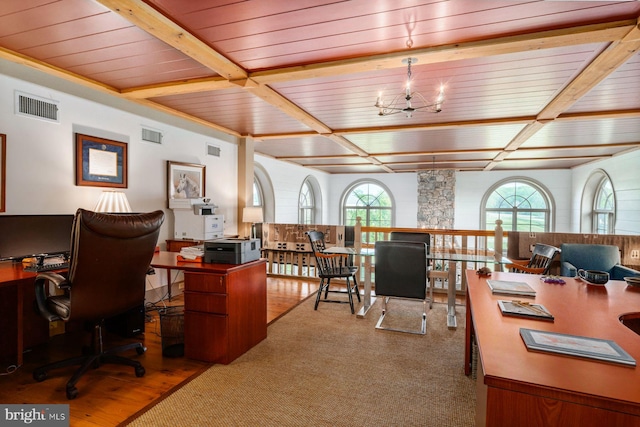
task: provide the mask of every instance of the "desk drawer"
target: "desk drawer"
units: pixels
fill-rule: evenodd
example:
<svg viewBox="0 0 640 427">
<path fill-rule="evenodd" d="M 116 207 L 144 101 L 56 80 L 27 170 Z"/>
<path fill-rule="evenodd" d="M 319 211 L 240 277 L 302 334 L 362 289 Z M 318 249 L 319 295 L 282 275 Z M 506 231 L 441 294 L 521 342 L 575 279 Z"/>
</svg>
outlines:
<svg viewBox="0 0 640 427">
<path fill-rule="evenodd" d="M 194 311 L 207 313 L 226 314 L 228 313 L 227 306 L 227 294 L 208 293 L 194 292 L 185 290 L 184 295 L 185 309 L 189 311 Z"/>
<path fill-rule="evenodd" d="M 226 281 L 224 275 L 195 273 L 191 272 L 184 272 L 185 282 L 185 291 L 207 292 L 222 293 L 226 293 Z"/>
</svg>

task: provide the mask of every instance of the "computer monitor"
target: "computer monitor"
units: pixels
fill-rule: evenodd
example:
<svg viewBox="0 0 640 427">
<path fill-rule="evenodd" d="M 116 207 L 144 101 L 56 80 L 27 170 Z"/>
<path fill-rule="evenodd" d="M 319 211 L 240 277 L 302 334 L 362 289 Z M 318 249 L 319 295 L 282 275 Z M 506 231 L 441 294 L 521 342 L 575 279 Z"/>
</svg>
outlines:
<svg viewBox="0 0 640 427">
<path fill-rule="evenodd" d="M 74 215 L 0 215 L 0 260 L 20 260 L 25 257 L 40 254 L 58 255 L 68 253 L 70 249 L 70 241 Z"/>
</svg>

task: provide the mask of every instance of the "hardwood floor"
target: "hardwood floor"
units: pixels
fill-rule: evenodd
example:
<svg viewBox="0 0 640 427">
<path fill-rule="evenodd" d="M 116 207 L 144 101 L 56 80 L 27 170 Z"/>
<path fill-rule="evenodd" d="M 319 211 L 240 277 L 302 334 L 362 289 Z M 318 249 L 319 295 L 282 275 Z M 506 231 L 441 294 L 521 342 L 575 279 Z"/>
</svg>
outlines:
<svg viewBox="0 0 640 427">
<path fill-rule="evenodd" d="M 49 362 L 76 355 L 79 351 L 78 343 L 83 338 L 77 333 L 68 333 L 54 337 L 45 345 L 25 353 L 24 364 L 12 373 L 0 375 L 0 403 L 70 404 L 70 426 L 113 426 L 118 425 L 172 391 L 211 365 L 182 357 L 176 358 L 162 357 L 162 344 L 159 318 L 156 310 L 151 310 L 144 335 L 135 339 L 126 339 L 110 335 L 106 337 L 105 347 L 143 339 L 147 351 L 140 359 L 146 370 L 145 377 L 136 378 L 132 368 L 115 365 L 105 365 L 86 374 L 78 383 L 79 397 L 70 401 L 66 399 L 65 385 L 74 368 L 55 370 L 45 382 L 37 383 L 32 377 L 33 368 Z M 284 314 L 312 293 L 316 292 L 318 283 L 314 281 L 302 281 L 283 278 L 267 278 L 267 321 L 271 322 Z M 169 305 L 183 305 L 182 296 L 173 297 Z M 136 357 L 133 350 L 130 356 Z"/>
</svg>

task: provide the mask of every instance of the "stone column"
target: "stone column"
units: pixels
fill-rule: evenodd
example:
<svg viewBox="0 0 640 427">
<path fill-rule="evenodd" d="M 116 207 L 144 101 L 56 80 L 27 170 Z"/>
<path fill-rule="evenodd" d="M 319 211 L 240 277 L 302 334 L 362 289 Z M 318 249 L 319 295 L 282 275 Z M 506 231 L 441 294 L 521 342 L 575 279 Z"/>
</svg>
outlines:
<svg viewBox="0 0 640 427">
<path fill-rule="evenodd" d="M 417 224 L 418 228 L 449 229 L 454 229 L 455 197 L 455 170 L 430 170 L 417 173 L 418 185 L 418 209 Z"/>
</svg>

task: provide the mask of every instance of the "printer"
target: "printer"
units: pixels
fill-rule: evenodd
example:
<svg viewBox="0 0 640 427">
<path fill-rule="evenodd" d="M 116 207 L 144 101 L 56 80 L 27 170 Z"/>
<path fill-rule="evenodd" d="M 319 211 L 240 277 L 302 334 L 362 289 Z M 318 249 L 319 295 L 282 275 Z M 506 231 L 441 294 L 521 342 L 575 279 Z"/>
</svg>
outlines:
<svg viewBox="0 0 640 427">
<path fill-rule="evenodd" d="M 214 213 L 218 206 L 212 203 L 210 198 L 193 198 L 191 199 L 170 199 L 170 208 L 173 209 L 175 221 L 174 226 L 174 238 L 179 239 L 208 240 L 223 237 L 224 219 L 223 215 L 218 215 Z"/>
<path fill-rule="evenodd" d="M 204 242 L 204 263 L 210 263 L 235 264 L 242 264 L 260 259 L 260 239 L 225 238 L 227 239 L 217 239 Z"/>
</svg>

